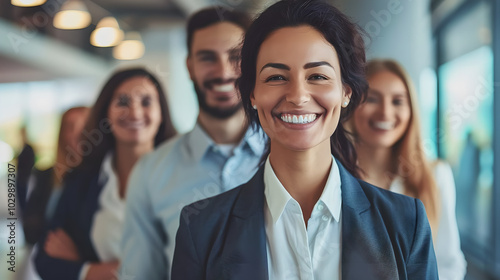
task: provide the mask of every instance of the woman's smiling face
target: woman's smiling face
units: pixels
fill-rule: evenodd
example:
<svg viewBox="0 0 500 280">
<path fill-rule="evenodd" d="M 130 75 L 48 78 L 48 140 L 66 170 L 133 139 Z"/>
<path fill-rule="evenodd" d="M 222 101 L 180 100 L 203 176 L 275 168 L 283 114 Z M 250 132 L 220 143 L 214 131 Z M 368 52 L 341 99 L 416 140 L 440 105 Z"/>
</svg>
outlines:
<svg viewBox="0 0 500 280">
<path fill-rule="evenodd" d="M 344 102 L 348 102 L 351 95 L 351 88 L 342 84 L 340 68 L 336 50 L 320 33 L 310 26 L 283 27 L 273 32 L 262 44 L 257 58 L 256 79 L 252 102 L 257 108 L 261 125 L 271 140 L 271 147 L 278 145 L 286 149 L 298 151 L 304 151 L 322 144 L 329 147 L 329 141 L 339 122 L 341 109 Z"/>
<path fill-rule="evenodd" d="M 402 79 L 392 72 L 384 70 L 375 74 L 368 78 L 369 88 L 367 99 L 354 113 L 353 117 L 355 129 L 359 139 L 362 143 L 372 148 L 391 148 L 404 136 L 409 126 L 412 113 L 411 110 L 411 105 L 406 85 Z"/>
</svg>

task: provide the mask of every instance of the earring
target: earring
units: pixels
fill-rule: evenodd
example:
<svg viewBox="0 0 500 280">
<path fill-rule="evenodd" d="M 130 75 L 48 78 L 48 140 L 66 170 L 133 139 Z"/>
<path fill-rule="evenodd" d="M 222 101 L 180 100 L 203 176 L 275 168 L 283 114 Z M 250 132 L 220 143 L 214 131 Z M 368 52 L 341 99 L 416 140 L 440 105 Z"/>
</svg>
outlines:
<svg viewBox="0 0 500 280">
<path fill-rule="evenodd" d="M 347 107 L 348 103 L 348 101 L 345 101 L 343 104 L 344 107 Z"/>
<path fill-rule="evenodd" d="M 257 106 L 255 105 L 252 106 L 254 110 L 257 110 Z"/>
</svg>

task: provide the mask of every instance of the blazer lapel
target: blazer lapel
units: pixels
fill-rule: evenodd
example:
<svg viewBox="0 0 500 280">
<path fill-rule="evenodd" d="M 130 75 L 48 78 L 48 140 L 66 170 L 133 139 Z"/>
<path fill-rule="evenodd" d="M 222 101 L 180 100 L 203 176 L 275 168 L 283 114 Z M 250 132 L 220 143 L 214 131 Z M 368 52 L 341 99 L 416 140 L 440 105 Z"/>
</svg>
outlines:
<svg viewBox="0 0 500 280">
<path fill-rule="evenodd" d="M 223 263 L 223 279 L 234 279 L 241 280 L 260 279 L 264 280 L 268 279 L 266 240 L 264 217 L 264 196 L 263 167 L 261 167 L 250 181 L 244 185 L 234 205 L 232 213 L 229 217 L 227 233 L 225 241 L 226 246 L 222 249 Z"/>
<path fill-rule="evenodd" d="M 339 168 L 341 180 L 342 196 L 342 213 L 341 217 L 342 229 L 342 280 L 359 279 L 398 279 L 397 268 L 394 261 L 394 257 L 390 240 L 384 227 L 379 213 L 375 211 L 365 193 L 356 179 L 337 161 Z"/>
</svg>

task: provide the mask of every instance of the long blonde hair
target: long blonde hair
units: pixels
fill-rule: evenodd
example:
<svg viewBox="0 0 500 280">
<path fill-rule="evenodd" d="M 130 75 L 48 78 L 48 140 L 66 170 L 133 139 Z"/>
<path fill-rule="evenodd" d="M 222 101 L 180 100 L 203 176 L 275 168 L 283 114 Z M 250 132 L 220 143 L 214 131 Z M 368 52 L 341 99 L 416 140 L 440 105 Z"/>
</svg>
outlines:
<svg viewBox="0 0 500 280">
<path fill-rule="evenodd" d="M 437 232 L 439 221 L 441 208 L 438 189 L 431 169 L 431 165 L 427 160 L 424 152 L 420 130 L 419 114 L 418 109 L 416 91 L 412 82 L 409 76 L 402 66 L 396 61 L 388 59 L 379 59 L 368 62 L 366 66 L 366 75 L 367 79 L 377 73 L 385 71 L 391 72 L 400 78 L 406 86 L 411 110 L 411 114 L 407 129 L 401 138 L 393 147 L 393 157 L 397 162 L 397 168 L 396 173 L 403 181 L 405 193 L 421 200 L 425 207 L 434 237 Z"/>
</svg>

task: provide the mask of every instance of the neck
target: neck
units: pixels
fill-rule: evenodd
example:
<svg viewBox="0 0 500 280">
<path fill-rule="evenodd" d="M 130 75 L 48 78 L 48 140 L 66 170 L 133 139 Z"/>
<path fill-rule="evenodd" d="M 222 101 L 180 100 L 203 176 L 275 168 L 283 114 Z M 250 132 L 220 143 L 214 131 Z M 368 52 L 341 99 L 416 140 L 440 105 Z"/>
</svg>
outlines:
<svg viewBox="0 0 500 280">
<path fill-rule="evenodd" d="M 115 148 L 113 160 L 113 166 L 117 174 L 119 185 L 119 194 L 121 198 L 125 197 L 128 179 L 133 167 L 140 157 L 146 153 L 151 151 L 154 147 L 152 143 L 145 145 L 130 145 L 117 143 Z"/>
<path fill-rule="evenodd" d="M 376 147 L 378 148 L 371 147 L 362 143 L 355 144 L 358 158 L 358 165 L 363 171 L 361 175 L 362 179 L 372 184 L 388 190 L 397 171 L 392 148 L 384 148 Z"/>
<path fill-rule="evenodd" d="M 212 116 L 201 110 L 198 117 L 198 122 L 205 131 L 211 138 L 215 143 L 220 144 L 237 144 L 243 137 L 245 133 L 248 126 L 245 115 L 244 111 L 241 109 L 232 116 L 226 119 L 219 119 Z"/>
<path fill-rule="evenodd" d="M 279 145 L 275 145 L 271 142 L 270 162 L 276 175 L 285 188 L 289 193 L 301 206 L 304 220 L 306 224 L 311 215 L 314 206 L 321 196 L 330 172 L 332 159 L 329 140 L 324 142 L 313 148 L 303 151 L 293 151 L 286 149 Z"/>
</svg>

